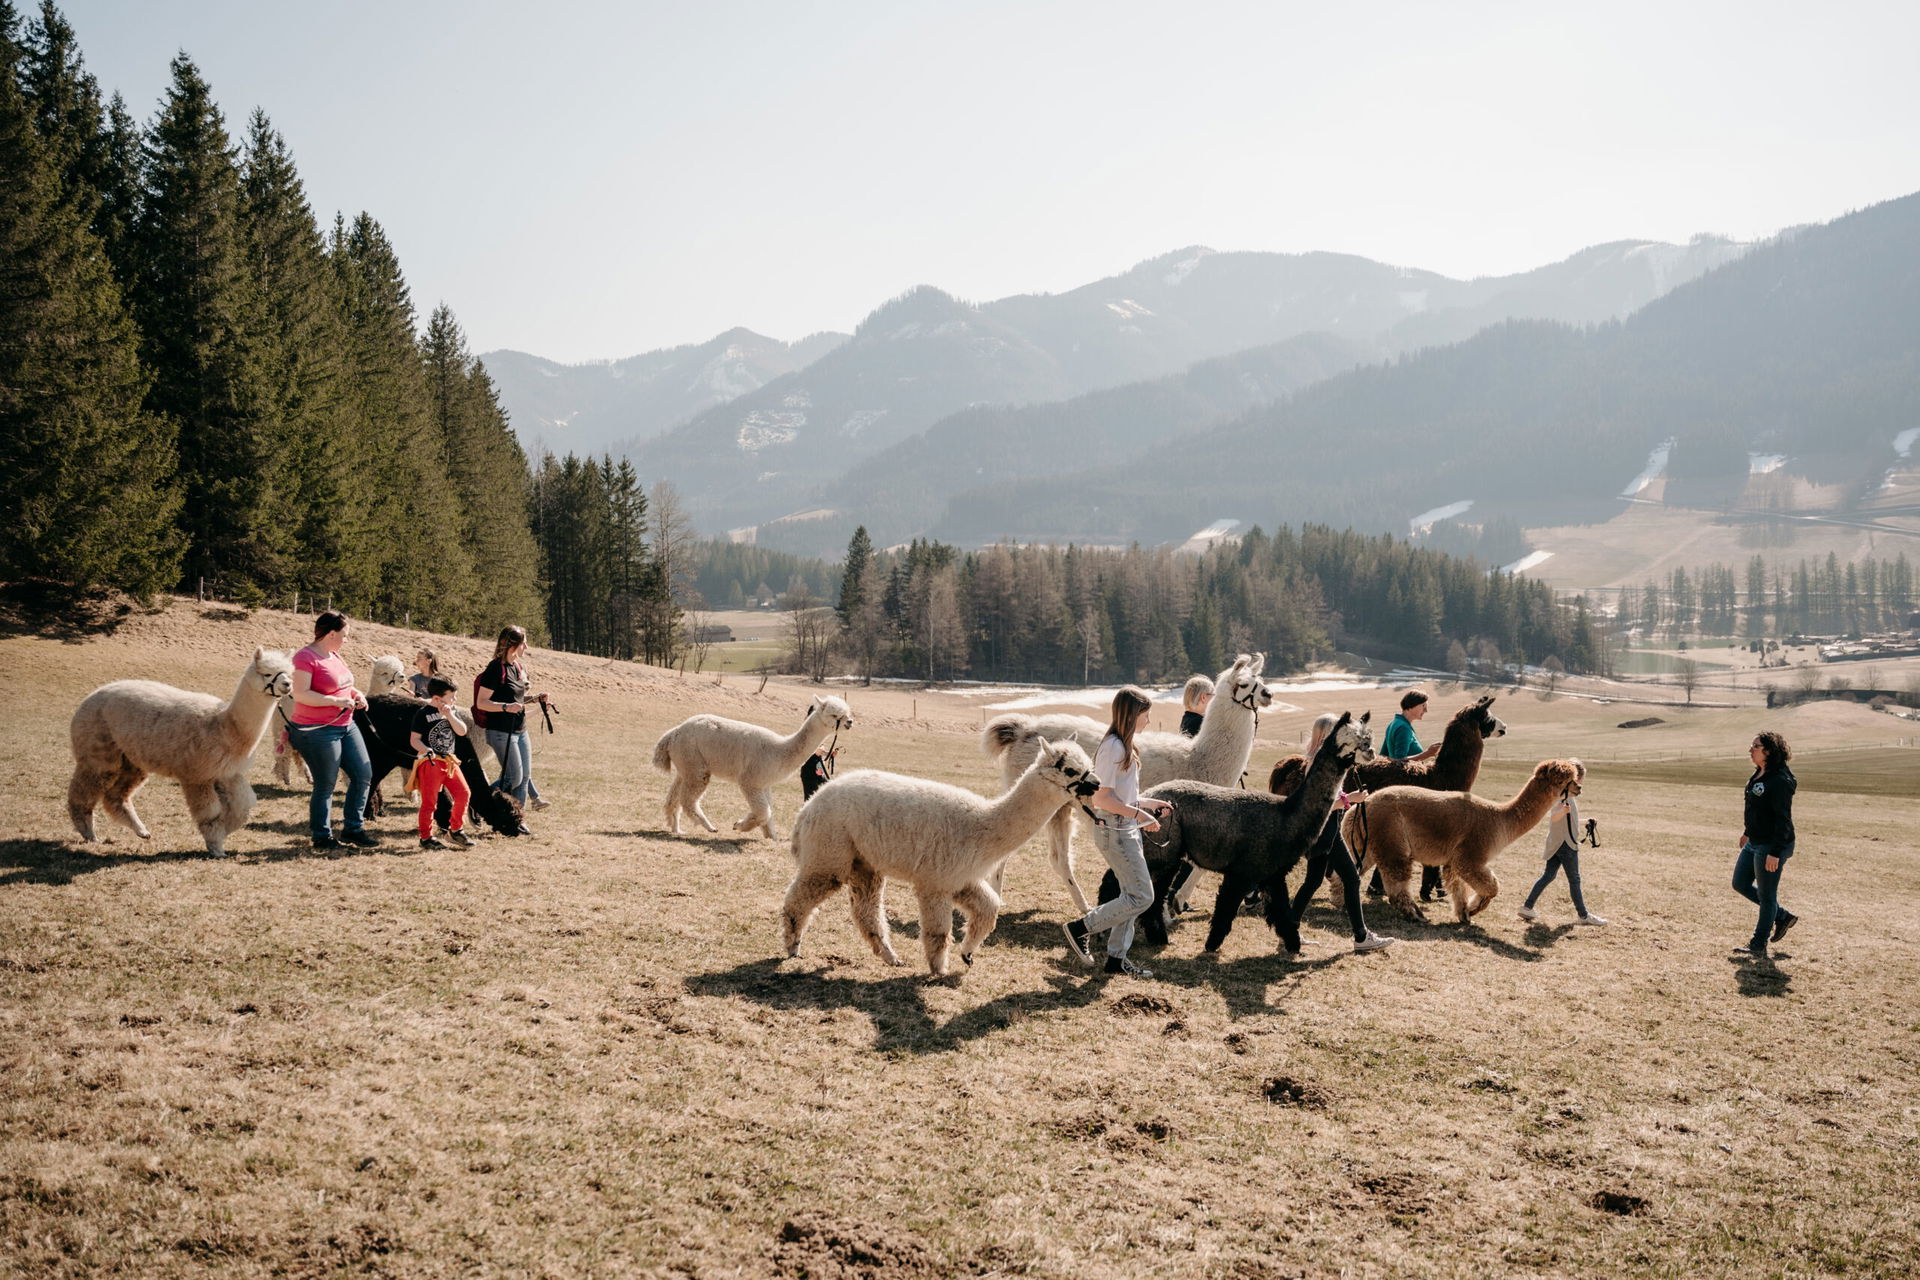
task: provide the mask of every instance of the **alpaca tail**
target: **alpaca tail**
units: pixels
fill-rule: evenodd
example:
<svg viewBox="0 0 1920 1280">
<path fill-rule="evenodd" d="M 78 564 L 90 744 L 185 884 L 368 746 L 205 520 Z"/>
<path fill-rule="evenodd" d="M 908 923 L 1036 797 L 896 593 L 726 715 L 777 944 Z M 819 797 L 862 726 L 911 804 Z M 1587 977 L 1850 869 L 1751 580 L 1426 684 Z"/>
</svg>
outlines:
<svg viewBox="0 0 1920 1280">
<path fill-rule="evenodd" d="M 671 730 L 657 741 L 652 756 L 652 764 L 655 769 L 662 772 L 671 772 L 672 766 L 671 742 L 674 735 Z"/>
<path fill-rule="evenodd" d="M 996 758 L 1002 755 L 1011 747 L 1033 732 L 1034 721 L 1029 717 L 1017 714 L 1007 714 L 988 722 L 982 733 L 982 750 L 989 758 Z"/>
</svg>

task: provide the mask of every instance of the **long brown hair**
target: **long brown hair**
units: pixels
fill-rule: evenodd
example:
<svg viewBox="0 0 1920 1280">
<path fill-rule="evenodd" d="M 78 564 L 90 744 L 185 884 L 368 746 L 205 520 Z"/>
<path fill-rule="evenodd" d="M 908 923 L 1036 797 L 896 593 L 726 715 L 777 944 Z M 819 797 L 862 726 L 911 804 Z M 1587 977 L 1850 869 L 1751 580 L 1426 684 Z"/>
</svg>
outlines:
<svg viewBox="0 0 1920 1280">
<path fill-rule="evenodd" d="M 1117 691 L 1111 705 L 1110 720 L 1107 733 L 1120 739 L 1126 754 L 1127 768 L 1138 764 L 1138 753 L 1133 741 L 1140 714 L 1150 709 L 1151 701 L 1143 690 L 1128 684 Z"/>
<path fill-rule="evenodd" d="M 509 625 L 501 631 L 497 640 L 495 653 L 493 659 L 495 663 L 504 663 L 510 650 L 525 644 L 527 640 L 526 630 L 518 625 Z"/>
<path fill-rule="evenodd" d="M 1765 755 L 1767 763 L 1762 768 L 1763 772 L 1775 769 L 1787 763 L 1791 757 L 1791 751 L 1783 736 L 1775 731 L 1768 730 L 1757 733 L 1753 743 L 1761 747 Z"/>
</svg>

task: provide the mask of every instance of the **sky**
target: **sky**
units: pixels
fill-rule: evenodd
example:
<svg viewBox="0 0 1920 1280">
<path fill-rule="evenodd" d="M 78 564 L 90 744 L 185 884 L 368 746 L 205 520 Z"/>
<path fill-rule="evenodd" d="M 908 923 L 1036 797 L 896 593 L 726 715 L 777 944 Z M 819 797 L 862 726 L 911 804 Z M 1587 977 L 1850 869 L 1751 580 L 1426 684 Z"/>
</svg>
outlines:
<svg viewBox="0 0 1920 1280">
<path fill-rule="evenodd" d="M 502 0 L 72 0 L 63 6 L 92 73 L 144 123 L 157 110 L 176 51 L 194 59 L 238 136 L 256 106 L 285 134 L 319 217 L 369 211 L 393 239 L 422 315 L 446 302 L 479 352 L 508 347 L 571 363 L 702 341 L 737 325 L 788 341 L 824 329 L 848 331 L 885 300 L 924 282 L 969 300 L 1072 289 L 1178 248 L 1344 252 L 1461 277 L 1517 272 L 1619 238 L 1682 241 L 1702 231 L 1750 239 L 1920 190 L 1920 3 L 1370 3 L 771 1 Z"/>
</svg>

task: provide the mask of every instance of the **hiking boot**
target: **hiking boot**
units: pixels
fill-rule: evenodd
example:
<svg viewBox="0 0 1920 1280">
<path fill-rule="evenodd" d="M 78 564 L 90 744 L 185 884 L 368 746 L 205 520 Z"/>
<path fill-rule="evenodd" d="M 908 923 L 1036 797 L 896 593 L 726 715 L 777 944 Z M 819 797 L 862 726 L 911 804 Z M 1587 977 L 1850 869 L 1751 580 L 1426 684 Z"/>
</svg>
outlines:
<svg viewBox="0 0 1920 1280">
<path fill-rule="evenodd" d="M 1535 922 L 1539 920 L 1539 912 L 1531 905 L 1522 905 L 1518 910 L 1518 917 L 1524 921 Z"/>
<path fill-rule="evenodd" d="M 317 851 L 333 851 L 342 848 L 341 843 L 330 834 L 312 839 L 312 848 Z"/>
<path fill-rule="evenodd" d="M 455 847 L 459 849 L 471 849 L 473 843 L 462 830 L 456 829 L 447 833 L 447 840 Z"/>
<path fill-rule="evenodd" d="M 1789 929 L 1798 923 L 1799 917 L 1791 913 L 1782 912 L 1777 917 L 1772 929 L 1770 941 L 1776 943 L 1782 939 Z"/>
<path fill-rule="evenodd" d="M 351 845 L 362 848 L 375 848 L 380 847 L 380 840 L 364 829 L 344 831 L 340 838 L 342 844 Z"/>
<path fill-rule="evenodd" d="M 1757 960 L 1764 960 L 1768 958 L 1768 951 L 1765 943 L 1751 944 L 1744 949 L 1748 955 Z"/>
<path fill-rule="evenodd" d="M 1134 963 L 1125 957 L 1108 955 L 1103 972 L 1108 975 L 1122 975 L 1142 979 L 1150 979 L 1153 975 L 1151 971 Z"/>
<path fill-rule="evenodd" d="M 534 811 L 542 811 L 550 808 L 552 802 L 542 797 L 535 797 L 529 803 L 527 808 Z"/>
<path fill-rule="evenodd" d="M 1069 951 L 1084 964 L 1089 967 L 1093 966 L 1095 961 L 1087 945 L 1088 930 L 1081 920 L 1073 920 L 1063 923 L 1062 927 L 1066 937 Z"/>
<path fill-rule="evenodd" d="M 423 850 L 447 850 L 450 846 L 433 837 L 425 837 L 420 840 L 419 847 Z"/>
<path fill-rule="evenodd" d="M 1595 926 L 1605 926 L 1609 921 L 1605 918 L 1589 913 L 1576 918 L 1579 925 Z"/>
<path fill-rule="evenodd" d="M 1353 949 L 1356 954 L 1383 949 L 1393 944 L 1397 939 L 1393 937 L 1378 935 L 1369 930 L 1364 938 L 1356 942 Z"/>
</svg>

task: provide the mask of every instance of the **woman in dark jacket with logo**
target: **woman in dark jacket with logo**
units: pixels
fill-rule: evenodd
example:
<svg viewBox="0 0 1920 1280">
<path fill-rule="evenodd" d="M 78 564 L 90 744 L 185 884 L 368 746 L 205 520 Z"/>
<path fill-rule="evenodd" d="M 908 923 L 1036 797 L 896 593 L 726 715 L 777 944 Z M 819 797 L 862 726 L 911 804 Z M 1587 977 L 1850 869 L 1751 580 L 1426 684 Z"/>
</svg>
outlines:
<svg viewBox="0 0 1920 1280">
<path fill-rule="evenodd" d="M 1769 941 L 1778 942 L 1799 918 L 1778 903 L 1778 889 L 1783 870 L 1794 849 L 1795 830 L 1792 818 L 1792 801 L 1798 783 L 1788 766 L 1791 753 L 1781 734 L 1767 730 L 1756 735 L 1748 750 L 1755 769 L 1745 788 L 1743 835 L 1732 881 L 1733 888 L 1759 906 L 1758 923 L 1747 949 L 1755 958 L 1766 958 Z"/>
</svg>

